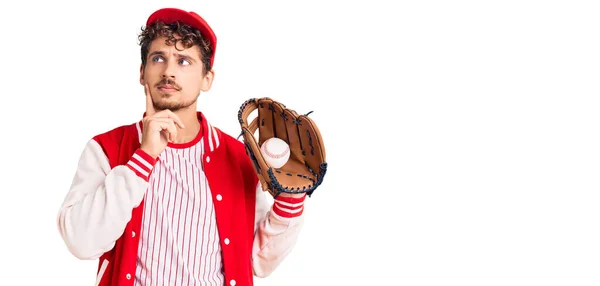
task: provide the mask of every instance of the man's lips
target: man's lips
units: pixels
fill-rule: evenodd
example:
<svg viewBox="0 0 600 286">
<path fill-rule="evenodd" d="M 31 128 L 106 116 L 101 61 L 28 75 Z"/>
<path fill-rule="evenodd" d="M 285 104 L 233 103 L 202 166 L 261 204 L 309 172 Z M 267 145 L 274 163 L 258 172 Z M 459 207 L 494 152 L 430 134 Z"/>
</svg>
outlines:
<svg viewBox="0 0 600 286">
<path fill-rule="evenodd" d="M 166 85 L 162 85 L 158 86 L 158 89 L 163 90 L 171 91 L 175 91 L 179 89 L 174 86 L 168 84 Z"/>
</svg>

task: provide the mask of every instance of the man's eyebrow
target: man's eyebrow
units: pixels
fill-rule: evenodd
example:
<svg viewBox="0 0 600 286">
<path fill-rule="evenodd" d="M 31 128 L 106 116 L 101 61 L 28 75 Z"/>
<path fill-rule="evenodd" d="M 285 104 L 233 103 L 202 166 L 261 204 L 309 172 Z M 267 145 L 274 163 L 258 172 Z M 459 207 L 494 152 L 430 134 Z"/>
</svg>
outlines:
<svg viewBox="0 0 600 286">
<path fill-rule="evenodd" d="M 148 54 L 148 57 L 155 55 L 164 55 L 164 52 L 160 51 L 153 51 L 155 52 L 150 52 L 152 53 Z"/>
<path fill-rule="evenodd" d="M 181 54 L 177 53 L 176 55 L 187 60 L 196 61 L 197 61 L 196 59 L 191 56 L 183 54 Z"/>
</svg>

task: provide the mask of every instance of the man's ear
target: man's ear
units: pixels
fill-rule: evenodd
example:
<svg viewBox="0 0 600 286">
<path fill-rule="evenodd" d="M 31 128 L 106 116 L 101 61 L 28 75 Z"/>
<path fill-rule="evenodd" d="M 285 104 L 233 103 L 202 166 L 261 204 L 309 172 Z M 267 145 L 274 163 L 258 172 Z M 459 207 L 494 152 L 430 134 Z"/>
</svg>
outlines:
<svg viewBox="0 0 600 286">
<path fill-rule="evenodd" d="M 212 85 L 214 78 L 215 75 L 214 70 L 210 70 L 212 71 L 208 71 L 204 76 L 202 80 L 202 84 L 201 89 L 204 93 L 205 92 L 209 91 Z"/>
<path fill-rule="evenodd" d="M 145 85 L 144 74 L 144 65 L 142 65 L 144 64 L 140 65 L 140 83 L 141 85 Z"/>
</svg>

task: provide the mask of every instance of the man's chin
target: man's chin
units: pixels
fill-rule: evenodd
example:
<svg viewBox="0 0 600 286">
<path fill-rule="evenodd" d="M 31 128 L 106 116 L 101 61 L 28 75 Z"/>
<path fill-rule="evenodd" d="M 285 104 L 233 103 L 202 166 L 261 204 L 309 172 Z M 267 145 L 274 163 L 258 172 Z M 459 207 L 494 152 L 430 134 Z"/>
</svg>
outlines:
<svg viewBox="0 0 600 286">
<path fill-rule="evenodd" d="M 169 110 L 173 112 L 179 111 L 180 110 L 189 108 L 194 102 L 184 103 L 176 102 L 178 103 L 166 102 L 160 102 L 154 104 L 156 110 Z"/>
<path fill-rule="evenodd" d="M 167 110 L 171 110 L 169 111 L 175 112 L 185 108 L 184 106 L 174 105 L 159 105 L 154 108 L 158 111 Z"/>
</svg>

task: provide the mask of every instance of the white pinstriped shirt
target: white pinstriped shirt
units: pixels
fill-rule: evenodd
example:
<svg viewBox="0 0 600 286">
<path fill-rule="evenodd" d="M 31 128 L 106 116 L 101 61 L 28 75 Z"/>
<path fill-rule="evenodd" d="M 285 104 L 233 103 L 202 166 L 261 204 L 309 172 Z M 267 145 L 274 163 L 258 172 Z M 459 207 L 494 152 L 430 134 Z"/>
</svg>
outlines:
<svg viewBox="0 0 600 286">
<path fill-rule="evenodd" d="M 199 139 L 186 144 L 171 144 L 159 157 L 149 181 L 149 189 L 146 193 L 135 279 L 135 286 L 166 285 L 223 285 L 222 260 L 213 202 L 207 180 L 202 169 L 203 140 Z"/>
</svg>

